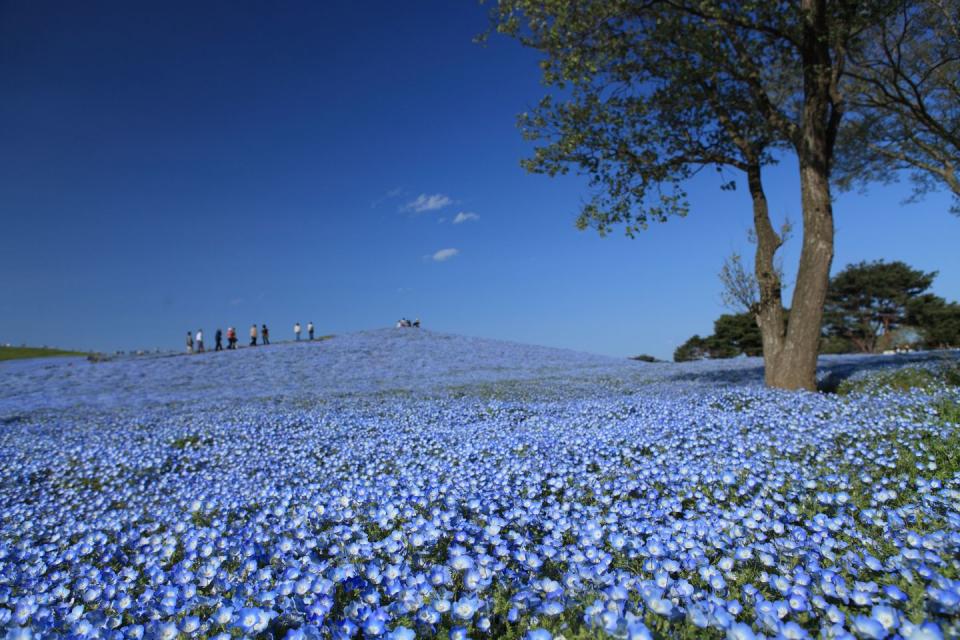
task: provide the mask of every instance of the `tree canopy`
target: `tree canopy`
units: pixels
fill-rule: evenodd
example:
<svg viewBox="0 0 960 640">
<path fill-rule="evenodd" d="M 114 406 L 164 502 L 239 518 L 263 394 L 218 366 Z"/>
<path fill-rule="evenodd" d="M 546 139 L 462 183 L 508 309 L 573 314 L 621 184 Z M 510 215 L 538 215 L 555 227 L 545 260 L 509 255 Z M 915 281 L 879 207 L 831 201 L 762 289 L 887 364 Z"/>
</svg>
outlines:
<svg viewBox="0 0 960 640">
<path fill-rule="evenodd" d="M 913 268 L 900 261 L 891 262 L 875 261 L 849 265 L 831 279 L 827 299 L 825 315 L 825 328 L 828 334 L 846 337 L 863 352 L 872 352 L 876 350 L 878 337 L 882 334 L 888 334 L 905 323 L 907 319 L 907 304 L 914 298 L 928 289 L 936 276 L 936 272 L 927 273 Z"/>
<path fill-rule="evenodd" d="M 906 324 L 917 328 L 923 338 L 923 346 L 933 349 L 937 348 L 960 347 L 960 304 L 953 302 L 949 302 L 938 296 L 931 294 L 924 294 L 912 299 L 907 303 L 907 311 Z"/>
<path fill-rule="evenodd" d="M 848 98 L 850 117 L 842 132 L 845 139 L 837 166 L 841 187 L 876 179 L 891 180 L 904 171 L 912 177 L 917 195 L 946 185 L 955 197 L 953 211 L 960 214 L 960 0 L 902 0 L 888 18 L 870 26 L 863 39 L 863 45 L 851 51 L 849 69 L 850 81 L 845 88 Z"/>
</svg>

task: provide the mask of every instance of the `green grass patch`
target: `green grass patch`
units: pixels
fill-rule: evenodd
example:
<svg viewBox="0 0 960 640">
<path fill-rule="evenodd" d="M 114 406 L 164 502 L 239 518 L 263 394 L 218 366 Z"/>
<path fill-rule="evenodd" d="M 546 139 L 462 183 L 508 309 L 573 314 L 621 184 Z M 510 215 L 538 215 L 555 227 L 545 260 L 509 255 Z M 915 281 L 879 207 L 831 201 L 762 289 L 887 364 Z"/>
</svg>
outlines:
<svg viewBox="0 0 960 640">
<path fill-rule="evenodd" d="M 945 363 L 935 368 L 905 367 L 892 371 L 873 374 L 852 380 L 844 380 L 837 388 L 837 393 L 841 395 L 848 395 L 854 393 L 874 394 L 886 391 L 899 392 L 907 392 L 913 390 L 918 390 L 929 392 L 944 388 L 960 387 L 960 365 L 953 363 Z"/>
<path fill-rule="evenodd" d="M 89 354 L 81 352 L 49 348 L 29 347 L 0 347 L 0 361 L 48 357 L 61 356 L 85 356 Z"/>
</svg>

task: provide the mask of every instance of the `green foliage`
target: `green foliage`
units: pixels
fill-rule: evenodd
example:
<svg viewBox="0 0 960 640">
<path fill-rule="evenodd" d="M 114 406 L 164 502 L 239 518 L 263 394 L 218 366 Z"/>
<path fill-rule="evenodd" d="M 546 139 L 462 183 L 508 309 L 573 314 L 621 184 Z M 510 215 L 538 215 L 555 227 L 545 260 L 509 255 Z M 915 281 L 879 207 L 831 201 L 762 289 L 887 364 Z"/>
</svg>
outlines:
<svg viewBox="0 0 960 640">
<path fill-rule="evenodd" d="M 721 354 L 716 357 L 731 357 L 743 354 L 750 356 L 762 356 L 762 339 L 760 330 L 752 313 L 722 314 L 714 323 L 714 332 L 712 339 L 714 350 Z"/>
<path fill-rule="evenodd" d="M 682 182 L 705 166 L 742 168 L 771 162 L 770 150 L 782 141 L 753 96 L 750 82 L 768 76 L 768 66 L 784 66 L 772 95 L 802 86 L 797 56 L 786 65 L 782 46 L 750 35 L 753 25 L 727 30 L 713 17 L 698 15 L 697 5 L 709 5 L 708 11 L 726 15 L 741 12 L 726 2 L 638 5 L 620 0 L 567 0 L 545 3 L 535 0 L 501 0 L 493 11 L 498 30 L 543 53 L 543 82 L 551 91 L 532 112 L 520 115 L 519 124 L 525 138 L 540 144 L 522 165 L 530 171 L 555 176 L 573 170 L 589 177 L 594 196 L 583 206 L 577 225 L 582 229 L 593 227 L 603 234 L 620 224 L 630 237 L 652 222 L 687 213 L 688 205 Z M 754 3 L 756 22 L 776 22 L 799 35 L 799 13 L 788 17 L 762 3 Z M 732 39 L 747 50 L 743 60 L 727 47 Z M 729 189 L 736 183 L 725 177 Z"/>
<path fill-rule="evenodd" d="M 83 356 L 88 354 L 74 351 L 47 348 L 25 347 L 0 347 L 0 361 L 19 359 L 61 356 Z"/>
<path fill-rule="evenodd" d="M 820 343 L 820 354 L 841 354 L 854 352 L 856 350 L 851 340 L 844 336 L 827 335 L 822 337 Z"/>
<path fill-rule="evenodd" d="M 937 272 L 924 273 L 898 261 L 888 263 L 882 261 L 864 262 L 849 265 L 830 280 L 824 316 L 827 334 L 848 338 L 862 352 L 874 352 L 877 348 L 880 335 L 887 335 L 906 321 L 909 302 L 931 286 Z"/>
<path fill-rule="evenodd" d="M 910 300 L 907 304 L 907 323 L 918 328 L 923 338 L 923 346 L 927 348 L 942 348 L 954 346 L 960 346 L 960 304 L 953 302 L 949 302 L 933 294 L 924 294 Z"/>
<path fill-rule="evenodd" d="M 694 335 L 683 344 L 676 349 L 673 356 L 675 362 L 684 362 L 703 359 L 710 357 L 709 339 L 702 338 L 698 335 Z"/>
<path fill-rule="evenodd" d="M 951 362 L 943 364 L 933 368 L 925 367 L 905 367 L 890 371 L 878 373 L 855 379 L 843 381 L 837 388 L 837 394 L 846 395 L 853 393 L 863 393 L 874 394 L 892 392 L 902 393 L 914 390 L 918 390 L 930 393 L 944 389 L 955 389 L 960 388 L 960 365 Z M 946 406 L 947 414 L 950 409 Z"/>
<path fill-rule="evenodd" d="M 641 355 L 632 356 L 628 359 L 644 362 L 651 363 L 658 363 L 662 361 L 648 354 L 639 354 Z"/>
<path fill-rule="evenodd" d="M 695 335 L 677 349 L 674 354 L 674 361 L 680 362 L 710 358 L 729 358 L 741 355 L 754 356 L 762 356 L 762 336 L 753 314 L 747 313 L 721 315 L 714 323 L 714 334 L 705 338 Z"/>
<path fill-rule="evenodd" d="M 189 448 L 198 448 L 204 446 L 208 446 L 213 444 L 213 439 L 209 437 L 204 437 L 198 434 L 192 434 L 171 440 L 170 446 L 175 449 L 181 450 Z"/>
<path fill-rule="evenodd" d="M 906 367 L 892 372 L 851 380 L 845 380 L 837 387 L 837 393 L 841 395 L 848 395 L 852 393 L 876 393 L 884 391 L 906 392 L 914 389 L 929 391 L 936 385 L 936 377 L 929 370 L 912 367 Z"/>
</svg>

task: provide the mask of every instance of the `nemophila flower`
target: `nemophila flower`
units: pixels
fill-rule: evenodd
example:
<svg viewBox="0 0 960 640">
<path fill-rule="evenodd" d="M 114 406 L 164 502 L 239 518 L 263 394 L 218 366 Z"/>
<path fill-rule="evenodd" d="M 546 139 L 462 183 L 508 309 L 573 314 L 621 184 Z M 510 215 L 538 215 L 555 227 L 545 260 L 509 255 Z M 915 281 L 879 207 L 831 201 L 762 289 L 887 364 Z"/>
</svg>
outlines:
<svg viewBox="0 0 960 640">
<path fill-rule="evenodd" d="M 887 631 L 879 621 L 869 617 L 860 615 L 852 618 L 851 623 L 852 628 L 858 637 L 873 640 L 881 640 L 887 637 Z"/>
<path fill-rule="evenodd" d="M 744 623 L 737 623 L 730 625 L 727 629 L 726 636 L 727 640 L 754 640 L 756 635 L 750 626 Z"/>
<path fill-rule="evenodd" d="M 386 626 L 386 620 L 379 616 L 369 616 L 364 622 L 362 628 L 364 633 L 368 636 L 378 636 L 384 633 Z"/>
<path fill-rule="evenodd" d="M 177 637 L 179 632 L 176 623 L 170 621 L 158 625 L 156 635 L 159 640 L 172 640 Z"/>
<path fill-rule="evenodd" d="M 883 592 L 886 597 L 895 602 L 905 602 L 909 597 L 899 588 L 895 585 L 887 585 L 883 587 Z"/>
<path fill-rule="evenodd" d="M 786 621 L 780 628 L 780 636 L 788 640 L 803 640 L 811 637 L 809 633 L 802 627 L 794 621 Z"/>
<path fill-rule="evenodd" d="M 352 638 L 357 634 L 358 626 L 352 621 L 348 619 L 342 619 L 337 622 L 332 629 L 333 635 L 336 638 L 341 638 L 345 639 Z"/>
<path fill-rule="evenodd" d="M 706 611 L 703 609 L 702 605 L 694 603 L 688 606 L 686 613 L 686 619 L 692 624 L 700 628 L 706 628 L 709 624 L 709 618 Z"/>
<path fill-rule="evenodd" d="M 416 636 L 415 632 L 411 629 L 403 626 L 398 626 L 385 635 L 386 640 L 413 640 Z"/>
<path fill-rule="evenodd" d="M 650 610 L 655 613 L 662 616 L 667 617 L 671 616 L 674 612 L 674 606 L 672 602 L 664 598 L 655 597 L 645 601 Z"/>
<path fill-rule="evenodd" d="M 237 613 L 234 625 L 244 633 L 253 633 L 261 631 L 266 625 L 263 613 L 259 608 L 246 607 L 239 610 Z"/>
<path fill-rule="evenodd" d="M 464 573 L 463 580 L 463 587 L 471 591 L 475 591 L 483 585 L 483 578 L 480 572 L 473 569 L 470 569 Z"/>
<path fill-rule="evenodd" d="M 553 637 L 551 633 L 545 629 L 541 628 L 529 630 L 524 637 L 525 640 L 552 640 Z"/>
<path fill-rule="evenodd" d="M 879 622 L 887 632 L 892 632 L 899 626 L 899 616 L 896 610 L 889 606 L 885 606 L 877 605 L 872 608 L 870 617 Z"/>
<path fill-rule="evenodd" d="M 471 620 L 478 609 L 480 604 L 479 600 L 474 597 L 462 597 L 453 604 L 452 609 L 452 613 L 455 618 L 465 621 Z"/>
<path fill-rule="evenodd" d="M 417 615 L 419 621 L 420 621 L 426 625 L 435 625 L 441 620 L 441 613 L 432 607 L 425 607 L 420 609 Z"/>
<path fill-rule="evenodd" d="M 915 625 L 909 621 L 904 623 L 900 630 L 901 635 L 907 640 L 943 640 L 944 636 L 942 632 L 937 625 L 931 622 L 927 622 L 920 625 Z"/>
</svg>

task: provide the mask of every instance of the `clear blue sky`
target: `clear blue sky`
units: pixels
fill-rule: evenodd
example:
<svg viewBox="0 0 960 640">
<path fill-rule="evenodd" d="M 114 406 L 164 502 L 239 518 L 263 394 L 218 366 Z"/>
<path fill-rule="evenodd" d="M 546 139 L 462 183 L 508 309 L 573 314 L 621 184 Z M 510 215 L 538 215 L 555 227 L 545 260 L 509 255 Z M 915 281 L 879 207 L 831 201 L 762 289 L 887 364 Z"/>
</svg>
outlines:
<svg viewBox="0 0 960 640">
<path fill-rule="evenodd" d="M 691 183 L 692 214 L 652 228 L 635 240 L 576 231 L 572 222 L 587 192 L 580 177 L 554 179 L 524 173 L 518 162 L 530 150 L 515 128 L 515 117 L 542 96 L 536 55 L 497 37 L 484 47 L 471 40 L 488 26 L 484 8 L 470 1 L 380 2 L 58 2 L 5 0 L 0 8 L 0 341 L 90 349 L 179 348 L 186 330 L 269 323 L 275 339 L 290 337 L 294 321 L 313 321 L 321 334 L 388 326 L 401 316 L 420 317 L 432 329 L 624 356 L 644 352 L 667 358 L 692 333 L 708 334 L 721 307 L 717 271 L 731 251 L 752 252 L 745 235 L 751 219 L 746 191 L 722 192 L 713 174 Z M 933 290 L 950 299 L 960 298 L 959 218 L 948 213 L 949 197 L 935 193 L 918 204 L 904 205 L 906 184 L 840 196 L 836 204 L 837 240 L 835 271 L 850 262 L 883 258 L 941 272 Z M 773 213 L 801 220 L 795 170 L 789 160 L 766 175 Z M 788 274 L 796 261 L 799 241 L 795 238 L 785 253 Z"/>
</svg>

